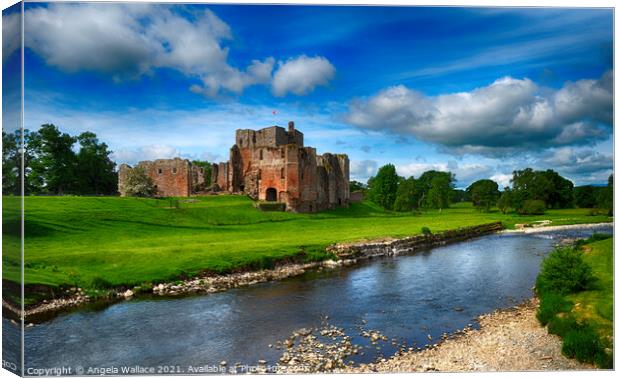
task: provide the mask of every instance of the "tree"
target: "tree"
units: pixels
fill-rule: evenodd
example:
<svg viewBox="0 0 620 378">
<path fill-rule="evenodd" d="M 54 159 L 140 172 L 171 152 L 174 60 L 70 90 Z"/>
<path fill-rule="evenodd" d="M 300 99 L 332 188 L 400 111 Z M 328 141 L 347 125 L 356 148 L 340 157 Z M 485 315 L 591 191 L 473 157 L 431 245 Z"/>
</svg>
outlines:
<svg viewBox="0 0 620 378">
<path fill-rule="evenodd" d="M 17 195 L 21 195 L 21 156 L 19 147 L 21 142 L 18 133 L 11 133 L 7 134 L 3 129 L 2 134 L 2 190 L 4 195 L 12 194 Z"/>
<path fill-rule="evenodd" d="M 367 189 L 367 186 L 361 182 L 353 180 L 351 182 L 350 180 L 349 186 L 350 192 L 361 191 Z"/>
<path fill-rule="evenodd" d="M 482 179 L 473 183 L 467 188 L 467 192 L 470 194 L 473 205 L 478 209 L 482 211 L 488 212 L 493 205 L 497 202 L 499 195 L 498 184 L 492 180 L 488 179 Z"/>
<path fill-rule="evenodd" d="M 404 179 L 399 183 L 396 195 L 394 206 L 394 210 L 403 212 L 410 211 L 418 208 L 419 203 L 419 199 L 421 194 L 417 185 L 416 180 L 412 177 L 407 178 L 409 179 Z"/>
<path fill-rule="evenodd" d="M 420 192 L 422 193 L 420 202 L 423 207 L 430 208 L 440 209 L 449 207 L 450 201 L 453 195 L 453 189 L 454 175 L 450 172 L 446 172 L 431 170 L 423 173 L 417 180 Z"/>
<path fill-rule="evenodd" d="M 394 204 L 399 181 L 400 179 L 396 172 L 395 166 L 391 164 L 387 164 L 380 168 L 376 176 L 370 178 L 368 182 L 368 194 L 371 201 L 389 210 L 393 209 Z"/>
<path fill-rule="evenodd" d="M 2 132 L 3 148 L 3 157 L 2 161 L 3 169 L 3 193 L 7 194 L 11 193 L 17 195 L 21 194 L 21 175 L 24 174 L 24 190 L 25 194 L 35 193 L 39 192 L 43 184 L 42 177 L 32 173 L 32 163 L 37 155 L 36 146 L 35 142 L 39 137 L 37 132 L 32 132 L 27 129 L 23 129 L 23 143 L 22 140 L 22 131 L 19 129 L 12 133 L 8 133 Z M 22 164 L 22 156 L 23 158 L 23 173 L 21 168 Z"/>
<path fill-rule="evenodd" d="M 80 194 L 114 194 L 117 190 L 118 177 L 114 169 L 116 164 L 109 158 L 111 153 L 105 143 L 100 143 L 94 133 L 90 132 L 85 132 L 76 137 L 81 147 L 77 157 L 76 173 L 77 189 Z"/>
<path fill-rule="evenodd" d="M 599 191 L 596 202 L 597 202 L 597 207 L 604 209 L 608 209 L 609 216 L 613 216 L 613 174 L 608 177 L 608 182 L 607 186 L 603 189 Z"/>
<path fill-rule="evenodd" d="M 463 202 L 467 202 L 471 201 L 471 197 L 469 193 L 465 190 L 459 189 L 454 189 L 451 201 L 453 203 Z"/>
<path fill-rule="evenodd" d="M 596 207 L 597 203 L 598 189 L 590 185 L 585 185 L 587 186 L 582 186 L 574 188 L 575 202 L 578 207 L 583 208 L 592 208 Z"/>
<path fill-rule="evenodd" d="M 505 187 L 504 190 L 498 200 L 497 205 L 497 206 L 502 213 L 505 214 L 510 207 L 512 202 L 512 193 L 509 187 Z"/>
<path fill-rule="evenodd" d="M 33 174 L 41 177 L 43 184 L 42 190 L 48 193 L 61 195 L 67 192 L 75 191 L 77 182 L 76 171 L 76 166 L 77 160 L 72 148 L 77 139 L 68 134 L 60 132 L 57 127 L 51 124 L 45 124 L 38 130 L 37 137 L 32 139 L 29 143 L 37 152 L 37 155 L 31 164 Z"/>
<path fill-rule="evenodd" d="M 573 206 L 573 183 L 562 177 L 556 172 L 552 170 L 542 171 L 535 171 L 530 168 L 524 170 L 518 171 L 514 171 L 512 181 L 513 186 L 512 191 L 512 205 L 516 210 L 522 209 L 525 201 L 530 200 L 539 200 L 544 202 L 546 207 L 551 208 L 565 208 Z"/>
<path fill-rule="evenodd" d="M 157 191 L 155 186 L 152 180 L 141 167 L 137 167 L 132 169 L 128 170 L 125 180 L 123 189 L 128 196 L 141 197 L 153 197 Z"/>
</svg>

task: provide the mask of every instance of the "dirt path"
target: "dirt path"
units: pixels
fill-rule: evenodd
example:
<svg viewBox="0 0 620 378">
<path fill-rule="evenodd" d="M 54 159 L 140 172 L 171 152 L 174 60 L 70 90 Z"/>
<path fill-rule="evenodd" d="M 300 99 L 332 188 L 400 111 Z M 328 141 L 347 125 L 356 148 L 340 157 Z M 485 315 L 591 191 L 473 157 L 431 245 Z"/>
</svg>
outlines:
<svg viewBox="0 0 620 378">
<path fill-rule="evenodd" d="M 435 348 L 417 352 L 407 352 L 383 362 L 352 368 L 347 372 L 399 372 L 432 371 L 454 372 L 465 371 L 537 371 L 560 370 L 578 370 L 595 369 L 592 365 L 584 364 L 565 357 L 561 354 L 561 339 L 557 336 L 548 334 L 546 329 L 539 324 L 535 316 L 538 303 L 537 299 L 532 299 L 524 304 L 508 310 L 497 311 L 491 314 L 479 317 L 481 330 L 468 330 L 455 338 L 446 340 Z"/>
</svg>

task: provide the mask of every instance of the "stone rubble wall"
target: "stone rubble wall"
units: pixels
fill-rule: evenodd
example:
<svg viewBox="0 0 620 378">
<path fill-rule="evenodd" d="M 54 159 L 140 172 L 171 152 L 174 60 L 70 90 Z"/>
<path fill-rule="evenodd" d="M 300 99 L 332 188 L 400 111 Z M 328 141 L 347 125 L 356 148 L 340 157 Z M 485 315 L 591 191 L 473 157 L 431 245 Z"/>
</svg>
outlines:
<svg viewBox="0 0 620 378">
<path fill-rule="evenodd" d="M 410 237 L 380 241 L 375 241 L 345 244 L 337 244 L 327 247 L 327 252 L 333 253 L 341 259 L 358 259 L 371 258 L 377 256 L 389 256 L 423 250 L 446 244 L 464 240 L 493 233 L 505 229 L 500 221 L 481 225 L 461 228 L 428 235 L 418 235 Z"/>
</svg>

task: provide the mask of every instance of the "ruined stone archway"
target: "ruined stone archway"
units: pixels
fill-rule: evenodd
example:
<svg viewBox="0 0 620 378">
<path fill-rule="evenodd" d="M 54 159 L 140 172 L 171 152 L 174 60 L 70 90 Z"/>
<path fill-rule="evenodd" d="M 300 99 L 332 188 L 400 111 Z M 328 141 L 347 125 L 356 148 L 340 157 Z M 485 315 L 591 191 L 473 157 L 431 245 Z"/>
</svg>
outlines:
<svg viewBox="0 0 620 378">
<path fill-rule="evenodd" d="M 266 191 L 266 201 L 270 201 L 274 202 L 277 201 L 277 192 L 275 188 L 268 188 Z"/>
</svg>

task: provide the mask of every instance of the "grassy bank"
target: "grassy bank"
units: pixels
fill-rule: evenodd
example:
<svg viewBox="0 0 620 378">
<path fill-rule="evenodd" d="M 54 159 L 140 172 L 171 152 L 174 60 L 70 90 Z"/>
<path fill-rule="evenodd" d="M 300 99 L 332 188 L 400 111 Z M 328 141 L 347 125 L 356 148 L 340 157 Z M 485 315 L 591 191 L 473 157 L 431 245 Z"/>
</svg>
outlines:
<svg viewBox="0 0 620 378">
<path fill-rule="evenodd" d="M 323 248 L 332 243 L 391 236 L 396 237 L 418 234 L 424 226 L 435 232 L 501 220 L 509 229 L 516 223 L 526 223 L 544 219 L 552 220 L 554 225 L 611 221 L 606 215 L 593 215 L 586 209 L 552 210 L 545 215 L 524 217 L 497 212 L 479 213 L 468 204 L 460 204 L 441 211 L 430 211 L 419 214 L 387 212 L 370 203 L 356 203 L 349 208 L 314 214 L 297 214 L 277 212 L 262 212 L 253 207 L 252 201 L 243 196 L 213 196 L 191 199 L 180 199 L 178 203 L 166 200 L 104 197 L 25 197 L 25 257 L 25 284 L 52 287 L 76 285 L 85 288 L 104 288 L 114 286 L 132 286 L 147 282 L 154 283 L 192 276 L 202 271 L 228 272 L 241 268 L 269 268 L 274 261 L 294 257 L 305 260 L 326 258 Z M 4 280 L 19 282 L 19 218 L 15 215 L 18 204 L 15 198 L 5 197 L 3 205 L 4 247 Z"/>
<path fill-rule="evenodd" d="M 555 250 L 544 262 L 541 273 L 537 280 L 537 291 L 541 300 L 537 316 L 543 325 L 548 325 L 549 332 L 563 337 L 562 352 L 569 357 L 574 357 L 580 361 L 594 363 L 601 368 L 613 368 L 613 362 L 613 238 L 603 235 L 594 235 L 593 237 L 577 244 L 575 247 Z"/>
</svg>

